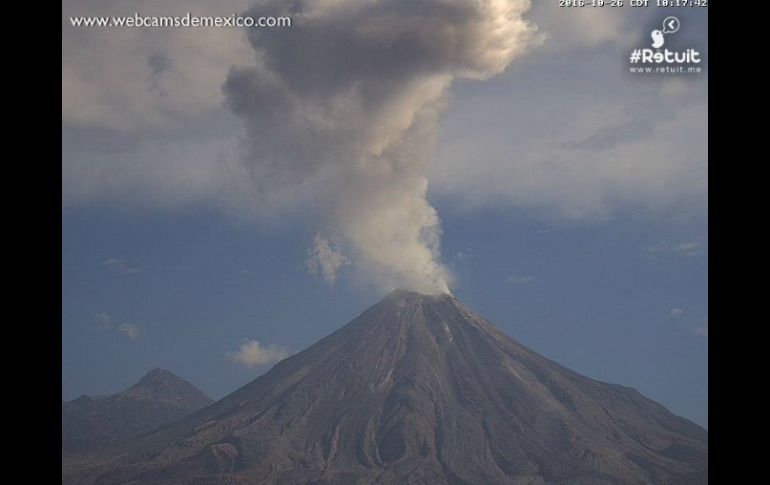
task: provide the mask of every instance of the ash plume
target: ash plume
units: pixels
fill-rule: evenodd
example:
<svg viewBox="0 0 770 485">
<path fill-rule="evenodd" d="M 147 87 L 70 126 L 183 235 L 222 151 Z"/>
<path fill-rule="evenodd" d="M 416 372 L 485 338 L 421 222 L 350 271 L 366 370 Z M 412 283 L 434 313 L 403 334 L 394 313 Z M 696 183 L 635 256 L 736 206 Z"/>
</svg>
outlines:
<svg viewBox="0 0 770 485">
<path fill-rule="evenodd" d="M 243 120 L 247 134 L 244 144 L 244 160 L 262 200 L 300 202 L 303 210 L 309 209 L 318 231 L 342 243 L 335 251 L 336 261 L 346 261 L 384 288 L 403 287 L 426 293 L 449 293 L 452 275 L 440 261 L 440 218 L 427 199 L 428 184 L 425 173 L 432 156 L 442 113 L 447 109 L 452 82 L 457 79 L 485 79 L 503 71 L 510 62 L 539 40 L 535 27 L 521 17 L 530 8 L 530 0 L 348 0 L 289 1 L 271 0 L 258 2 L 247 14 L 253 16 L 292 16 L 291 29 L 249 29 L 248 36 L 256 57 L 253 67 L 232 67 L 223 88 L 228 109 Z"/>
</svg>

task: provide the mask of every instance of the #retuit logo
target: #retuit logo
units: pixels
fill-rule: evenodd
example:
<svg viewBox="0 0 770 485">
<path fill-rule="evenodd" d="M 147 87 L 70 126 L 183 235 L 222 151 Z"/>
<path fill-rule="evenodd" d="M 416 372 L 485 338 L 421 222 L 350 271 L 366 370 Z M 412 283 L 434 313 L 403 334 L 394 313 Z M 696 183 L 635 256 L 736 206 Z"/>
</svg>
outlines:
<svg viewBox="0 0 770 485">
<path fill-rule="evenodd" d="M 703 68 L 699 65 L 702 61 L 701 54 L 696 48 L 687 48 L 683 50 L 671 50 L 664 47 L 669 36 L 678 32 L 681 26 L 680 20 L 673 16 L 668 16 L 663 21 L 660 29 L 655 29 L 650 33 L 651 47 L 633 49 L 629 55 L 629 63 L 635 66 L 628 68 L 631 73 L 661 73 L 684 74 L 701 73 Z"/>
</svg>

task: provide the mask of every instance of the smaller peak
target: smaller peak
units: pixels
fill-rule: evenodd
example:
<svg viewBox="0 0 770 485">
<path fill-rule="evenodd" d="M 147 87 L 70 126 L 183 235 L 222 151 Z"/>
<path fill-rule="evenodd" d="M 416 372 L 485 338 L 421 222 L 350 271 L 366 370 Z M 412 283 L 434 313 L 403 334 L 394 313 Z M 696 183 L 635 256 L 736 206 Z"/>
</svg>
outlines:
<svg viewBox="0 0 770 485">
<path fill-rule="evenodd" d="M 71 402 L 76 403 L 89 403 L 94 401 L 94 399 L 88 395 L 87 394 L 83 394 Z"/>
</svg>

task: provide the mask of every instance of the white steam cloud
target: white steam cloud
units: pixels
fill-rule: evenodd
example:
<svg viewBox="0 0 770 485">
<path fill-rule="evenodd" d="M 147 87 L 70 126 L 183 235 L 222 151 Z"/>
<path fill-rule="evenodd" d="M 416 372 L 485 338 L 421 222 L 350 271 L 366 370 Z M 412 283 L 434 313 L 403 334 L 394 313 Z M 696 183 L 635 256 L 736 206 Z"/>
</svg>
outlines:
<svg viewBox="0 0 770 485">
<path fill-rule="evenodd" d="M 117 330 L 125 335 L 132 340 L 134 340 L 140 337 L 142 333 L 142 327 L 141 325 L 128 322 L 124 322 L 117 327 Z"/>
<path fill-rule="evenodd" d="M 313 246 L 308 252 L 307 267 L 311 274 L 322 277 L 324 281 L 331 285 L 336 281 L 338 273 L 341 267 L 349 263 L 348 259 L 343 255 L 340 248 L 336 246 L 333 247 L 331 243 L 319 235 L 314 236 Z"/>
<path fill-rule="evenodd" d="M 227 108 L 242 118 L 247 130 L 245 161 L 263 201 L 279 201 L 306 196 L 320 232 L 340 241 L 352 264 L 384 288 L 403 287 L 427 293 L 449 293 L 451 274 L 440 261 L 440 220 L 427 199 L 428 184 L 425 173 L 433 152 L 440 119 L 448 104 L 451 84 L 455 79 L 485 79 L 503 71 L 512 60 L 540 40 L 535 28 L 521 17 L 530 7 L 530 0 L 425 0 L 411 3 L 398 0 L 328 0 L 306 1 L 264 0 L 252 8 L 248 15 L 291 15 L 294 25 L 287 29 L 250 29 L 248 36 L 257 58 L 254 67 L 231 69 L 224 87 Z M 314 242 L 309 269 L 331 283 L 349 259 L 319 235 Z"/>
<path fill-rule="evenodd" d="M 241 340 L 238 350 L 226 352 L 225 357 L 231 361 L 248 367 L 273 363 L 281 360 L 290 355 L 290 351 L 283 347 L 272 344 L 264 346 L 257 341 L 248 339 Z"/>
</svg>

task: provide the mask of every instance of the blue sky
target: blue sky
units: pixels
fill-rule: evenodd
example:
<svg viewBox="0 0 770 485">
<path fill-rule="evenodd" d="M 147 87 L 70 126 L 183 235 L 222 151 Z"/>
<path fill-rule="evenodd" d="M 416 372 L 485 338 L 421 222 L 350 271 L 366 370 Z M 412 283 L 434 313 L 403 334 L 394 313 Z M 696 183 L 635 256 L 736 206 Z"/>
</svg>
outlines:
<svg viewBox="0 0 770 485">
<path fill-rule="evenodd" d="M 309 276 L 303 263 L 308 232 L 300 226 L 262 230 L 225 221 L 219 214 L 191 211 L 149 215 L 93 209 L 64 212 L 63 254 L 63 399 L 116 391 L 135 382 L 145 371 L 157 365 L 178 372 L 217 399 L 267 370 L 269 365 L 246 368 L 224 358 L 244 338 L 301 350 L 347 322 L 381 296 L 377 291 L 353 286 L 343 279 L 330 289 Z M 652 220 L 623 220 L 586 226 L 554 228 L 500 209 L 462 215 L 445 210 L 444 254 L 460 279 L 456 295 L 511 336 L 544 355 L 593 378 L 632 386 L 678 413 L 704 425 L 707 421 L 707 338 L 696 333 L 707 324 L 705 235 L 703 227 L 662 227 Z M 128 273 L 105 267 L 103 262 L 116 257 L 142 272 Z M 141 326 L 141 335 L 133 340 L 115 328 L 125 321 Z M 94 315 L 105 312 L 111 317 L 113 329 L 99 329 Z"/>
<path fill-rule="evenodd" d="M 518 341 L 589 377 L 633 387 L 702 426 L 708 425 L 707 202 L 707 76 L 637 78 L 627 73 L 627 52 L 648 43 L 648 32 L 672 11 L 681 17 L 682 30 L 670 39 L 673 46 L 706 49 L 706 10 L 596 9 L 572 13 L 540 1 L 526 17 L 548 36 L 484 83 L 464 78 L 455 82 L 430 155 L 427 203 L 440 217 L 441 262 L 454 276 L 453 293 Z M 384 295 L 384 289 L 354 255 L 356 230 L 328 223 L 308 208 L 330 201 L 312 192 L 288 191 L 267 202 L 257 196 L 243 167 L 240 140 L 256 134 L 260 111 L 236 115 L 223 108 L 222 86 L 230 66 L 246 63 L 253 54 L 240 33 L 179 31 L 154 34 L 86 32 L 64 29 L 62 301 L 62 399 L 114 392 L 131 385 L 153 366 L 167 367 L 218 399 L 268 370 L 275 355 L 301 350 L 344 324 Z M 308 271 L 308 253 L 321 222 L 354 241 L 339 255 L 332 285 Z M 231 357 L 250 341 L 261 343 L 251 366 Z M 167 56 L 167 71 L 148 71 L 148 57 Z M 65 12 L 90 13 L 81 1 L 65 1 Z M 118 13 L 119 3 L 107 2 L 99 8 Z M 248 1 L 227 0 L 233 9 L 246 8 Z M 134 52 L 115 63 L 115 52 Z"/>
</svg>

